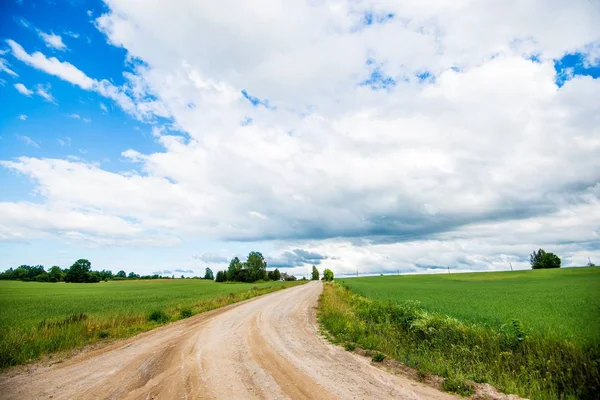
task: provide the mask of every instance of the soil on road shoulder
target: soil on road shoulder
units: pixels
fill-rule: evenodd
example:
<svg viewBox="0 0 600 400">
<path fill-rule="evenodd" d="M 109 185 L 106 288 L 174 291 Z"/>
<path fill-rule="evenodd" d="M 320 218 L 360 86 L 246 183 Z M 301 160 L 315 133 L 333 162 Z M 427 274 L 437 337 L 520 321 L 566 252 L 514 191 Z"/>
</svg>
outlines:
<svg viewBox="0 0 600 400">
<path fill-rule="evenodd" d="M 8 371 L 0 375 L 0 399 L 275 399 L 448 399 L 454 397 L 400 376 L 395 376 L 373 366 L 365 359 L 330 344 L 319 336 L 315 316 L 315 308 L 322 289 L 322 282 L 313 282 L 269 294 L 168 325 L 96 351 L 90 351 L 65 362 L 47 367 L 32 367 L 29 372 Z"/>
</svg>

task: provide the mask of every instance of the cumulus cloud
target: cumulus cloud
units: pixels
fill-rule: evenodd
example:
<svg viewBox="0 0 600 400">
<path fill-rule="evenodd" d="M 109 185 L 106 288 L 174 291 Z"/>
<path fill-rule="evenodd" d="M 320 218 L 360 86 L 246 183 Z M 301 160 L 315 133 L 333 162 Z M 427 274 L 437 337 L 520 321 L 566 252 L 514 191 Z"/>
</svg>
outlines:
<svg viewBox="0 0 600 400">
<path fill-rule="evenodd" d="M 68 48 L 67 47 L 62 40 L 62 37 L 53 33 L 45 33 L 41 31 L 38 32 L 39 35 L 44 41 L 47 47 L 53 48 L 57 50 L 64 51 Z"/>
<path fill-rule="evenodd" d="M 175 272 L 182 273 L 190 273 L 190 274 L 194 272 L 193 270 L 189 269 L 175 269 Z"/>
<path fill-rule="evenodd" d="M 341 2 L 334 5 L 300 1 L 285 7 L 242 5 L 238 3 L 181 2 L 176 9 L 158 1 L 140 8 L 135 0 L 107 1 L 108 10 L 94 21 L 111 44 L 126 49 L 129 59 L 142 61 L 125 74 L 126 84 L 120 88 L 105 80 L 91 78 L 72 64 L 36 52 L 30 55 L 14 41 L 8 41 L 14 56 L 27 64 L 105 97 L 139 119 L 169 118 L 169 122 L 153 130 L 153 137 L 164 149 L 146 154 L 140 149 L 123 149 L 122 156 L 136 169 L 119 173 L 76 160 L 22 158 L 2 164 L 34 180 L 47 206 L 70 210 L 99 210 L 136 228 L 129 236 L 161 234 L 168 238 L 201 237 L 241 241 L 272 241 L 271 265 L 287 265 L 293 273 L 320 263 L 340 273 L 393 272 L 435 271 L 448 266 L 462 270 L 504 268 L 509 261 L 521 268 L 530 249 L 548 244 L 563 251 L 570 263 L 580 262 L 584 250 L 596 254 L 599 246 L 598 229 L 587 223 L 590 215 L 600 215 L 598 200 L 600 133 L 599 79 L 574 75 L 559 88 L 554 63 L 567 53 L 579 52 L 588 63 L 597 63 L 599 9 L 586 0 L 573 2 L 528 0 L 515 7 L 509 3 L 459 2 L 442 6 L 428 2 Z M 175 24 L 181 29 L 159 32 L 160 27 Z"/>
<path fill-rule="evenodd" d="M 207 263 L 226 263 L 229 261 L 226 257 L 213 253 L 205 253 L 201 255 L 193 255 L 192 257 L 195 259 L 206 262 Z"/>
<path fill-rule="evenodd" d="M 170 113 L 164 104 L 149 97 L 148 88 L 137 76 L 130 74 L 128 83 L 122 87 L 118 87 L 105 79 L 98 80 L 90 77 L 71 63 L 59 60 L 55 57 L 48 57 L 40 52 L 30 54 L 19 44 L 9 38 L 8 43 L 14 56 L 19 60 L 37 69 L 71 83 L 85 90 L 93 91 L 104 97 L 113 101 L 126 112 L 141 120 L 147 120 L 156 117 L 170 117 Z"/>
<path fill-rule="evenodd" d="M 21 114 L 18 116 L 18 120 L 19 119 L 23 121 L 27 120 L 27 115 L 23 114 Z"/>
<path fill-rule="evenodd" d="M 28 89 L 25 85 L 21 83 L 18 83 L 13 86 L 22 94 L 29 97 L 33 94 L 33 91 Z"/>
<path fill-rule="evenodd" d="M 327 259 L 327 257 L 318 253 L 301 249 L 295 249 L 291 250 L 285 251 L 277 257 L 267 257 L 266 261 L 270 267 L 296 267 L 306 265 L 319 265 L 322 261 Z"/>
</svg>

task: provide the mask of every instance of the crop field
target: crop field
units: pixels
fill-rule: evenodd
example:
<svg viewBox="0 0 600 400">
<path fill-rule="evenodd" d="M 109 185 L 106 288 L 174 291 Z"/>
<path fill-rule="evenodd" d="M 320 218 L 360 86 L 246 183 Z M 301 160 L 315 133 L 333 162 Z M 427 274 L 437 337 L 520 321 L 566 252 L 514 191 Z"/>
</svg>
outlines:
<svg viewBox="0 0 600 400">
<path fill-rule="evenodd" d="M 332 340 L 354 350 L 355 346 L 385 354 L 417 370 L 422 377 L 431 374 L 445 377 L 443 389 L 466 395 L 471 394 L 473 382 L 489 383 L 503 391 L 535 399 L 570 398 L 594 398 L 600 390 L 600 268 L 572 268 L 565 269 L 485 273 L 431 275 L 390 276 L 338 279 L 335 284 L 326 285 L 319 307 L 319 320 Z"/>
<path fill-rule="evenodd" d="M 349 287 L 353 292 L 379 300 L 391 300 L 399 303 L 409 300 L 418 300 L 426 310 L 441 313 L 462 320 L 498 328 L 515 320 L 519 320 L 525 328 L 545 335 L 572 340 L 578 343 L 600 341 L 600 268 L 555 269 L 527 271 L 453 274 L 388 276 L 344 279 L 337 281 Z"/>
<path fill-rule="evenodd" d="M 302 282 L 279 282 L 220 284 L 209 280 L 149 280 L 113 281 L 89 284 L 44 283 L 12 281 L 0 281 L 0 369 L 32 360 L 44 354 L 76 348 L 95 341 L 126 337 L 148 330 L 165 323 L 283 288 L 295 285 Z"/>
</svg>

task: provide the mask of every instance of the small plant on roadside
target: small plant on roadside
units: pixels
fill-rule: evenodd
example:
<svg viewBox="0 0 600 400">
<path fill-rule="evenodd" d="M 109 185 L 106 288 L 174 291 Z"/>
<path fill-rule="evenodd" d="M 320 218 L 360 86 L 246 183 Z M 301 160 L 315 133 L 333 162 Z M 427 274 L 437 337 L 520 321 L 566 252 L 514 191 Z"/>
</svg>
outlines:
<svg viewBox="0 0 600 400">
<path fill-rule="evenodd" d="M 382 353 L 379 352 L 374 355 L 373 354 L 372 361 L 375 362 L 381 362 L 387 357 Z"/>
<path fill-rule="evenodd" d="M 180 310 L 180 314 L 179 314 L 181 319 L 183 319 L 191 317 L 193 314 L 192 310 L 189 308 L 184 308 Z"/>
<path fill-rule="evenodd" d="M 97 333 L 98 338 L 103 339 L 108 338 L 110 336 L 108 331 L 106 330 L 102 330 Z"/>
<path fill-rule="evenodd" d="M 167 322 L 171 319 L 170 318 L 164 311 L 160 310 L 155 310 L 149 314 L 147 319 L 152 322 L 163 323 Z"/>
<path fill-rule="evenodd" d="M 356 344 L 351 342 L 346 342 L 344 346 L 345 350 L 352 352 L 353 351 L 356 349 Z"/>
<path fill-rule="evenodd" d="M 449 378 L 442 381 L 441 388 L 445 391 L 455 393 L 464 396 L 469 396 L 473 394 L 474 388 L 472 384 L 468 382 L 455 378 Z"/>
</svg>

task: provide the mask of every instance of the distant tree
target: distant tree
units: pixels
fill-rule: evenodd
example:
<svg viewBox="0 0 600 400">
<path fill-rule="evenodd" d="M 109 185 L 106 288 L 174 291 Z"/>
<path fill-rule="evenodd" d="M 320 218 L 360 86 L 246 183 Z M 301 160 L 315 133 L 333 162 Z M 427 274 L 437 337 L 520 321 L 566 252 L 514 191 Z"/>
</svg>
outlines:
<svg viewBox="0 0 600 400">
<path fill-rule="evenodd" d="M 224 271 L 218 271 L 215 278 L 216 282 L 224 282 Z"/>
<path fill-rule="evenodd" d="M 79 259 L 70 267 L 66 273 L 64 278 L 65 282 L 82 283 L 90 281 L 90 276 L 91 264 L 88 260 L 84 259 Z"/>
<path fill-rule="evenodd" d="M 334 279 L 334 275 L 332 271 L 329 269 L 325 269 L 323 272 L 323 279 L 326 281 L 331 281 Z"/>
<path fill-rule="evenodd" d="M 209 268 L 207 267 L 205 270 L 204 280 L 205 279 L 210 280 L 214 280 L 214 278 L 213 271 Z"/>
<path fill-rule="evenodd" d="M 58 266 L 52 266 L 48 272 L 49 281 L 52 282 L 58 282 L 63 281 L 65 274 L 62 269 Z"/>
<path fill-rule="evenodd" d="M 116 274 L 116 277 L 122 278 L 126 278 L 127 276 L 125 271 L 121 270 Z"/>
<path fill-rule="evenodd" d="M 127 278 L 131 279 L 135 279 L 136 277 L 135 271 L 134 273 L 133 271 L 131 272 L 127 275 Z"/>
<path fill-rule="evenodd" d="M 281 279 L 281 275 L 280 271 L 276 268 L 273 272 L 273 280 L 275 281 L 279 281 Z"/>
<path fill-rule="evenodd" d="M 540 249 L 536 252 L 535 250 L 530 256 L 530 262 L 533 269 L 537 269 L 560 268 L 561 266 L 561 259 L 553 253 L 548 253 L 542 249 Z"/>
<path fill-rule="evenodd" d="M 315 265 L 313 265 L 312 268 L 312 273 L 311 280 L 319 280 L 319 272 Z"/>
<path fill-rule="evenodd" d="M 266 270 L 267 264 L 262 254 L 258 252 L 253 251 L 249 253 L 245 266 L 248 272 L 245 282 L 252 282 L 263 279 L 266 279 Z"/>
<path fill-rule="evenodd" d="M 99 276 L 101 280 L 105 281 L 113 279 L 113 275 L 112 271 L 108 270 L 103 270 L 99 272 Z"/>
<path fill-rule="evenodd" d="M 240 272 L 243 268 L 243 264 L 241 262 L 238 257 L 234 257 L 230 262 L 228 267 L 227 274 L 223 276 L 224 280 L 232 281 L 236 281 L 238 280 L 238 276 Z"/>
</svg>

